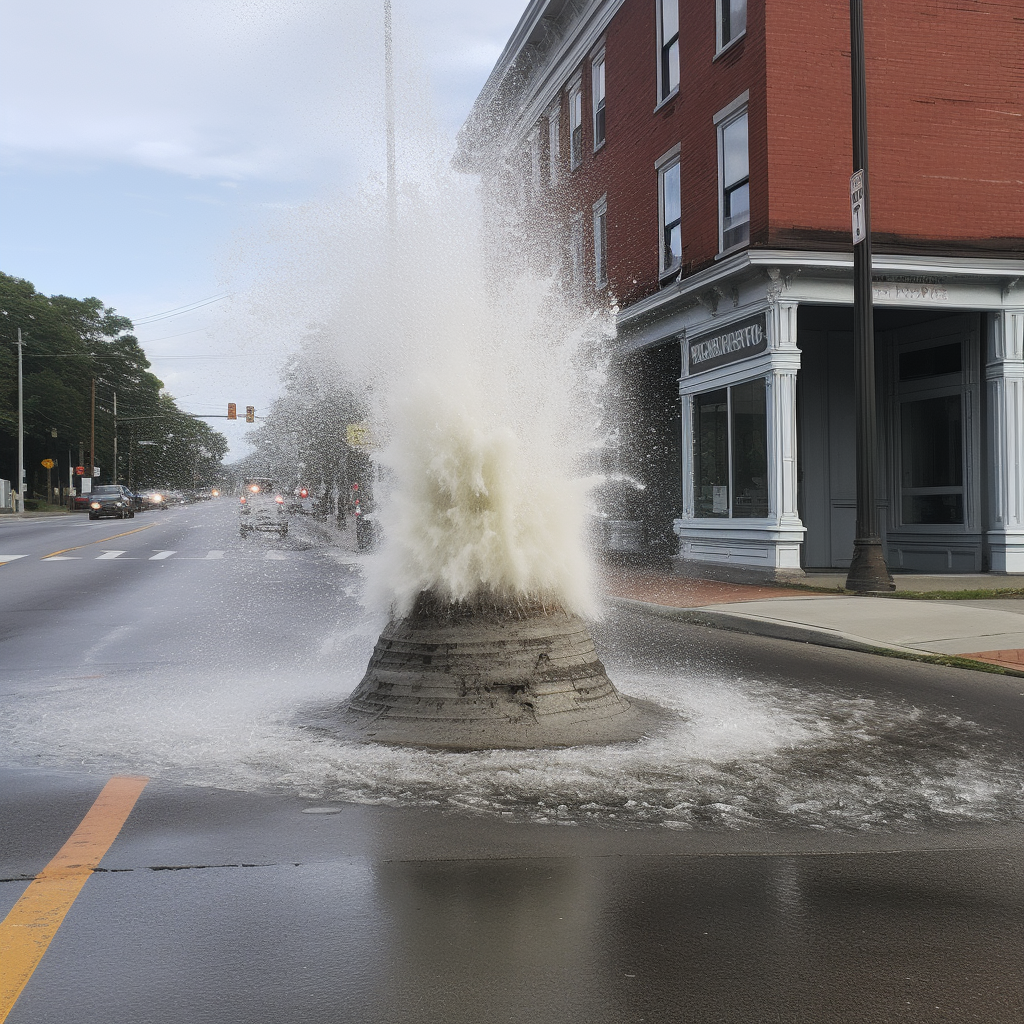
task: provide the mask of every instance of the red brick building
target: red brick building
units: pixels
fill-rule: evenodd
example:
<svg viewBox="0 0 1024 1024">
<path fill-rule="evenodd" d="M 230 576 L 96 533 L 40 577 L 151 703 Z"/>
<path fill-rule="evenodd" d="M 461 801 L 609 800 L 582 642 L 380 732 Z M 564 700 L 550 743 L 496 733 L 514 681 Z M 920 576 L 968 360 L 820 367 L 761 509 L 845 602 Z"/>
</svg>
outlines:
<svg viewBox="0 0 1024 1024">
<path fill-rule="evenodd" d="M 563 233 L 573 288 L 619 303 L 619 342 L 632 389 L 633 463 L 654 495 L 645 512 L 649 537 L 671 533 L 681 568 L 706 575 L 775 576 L 849 564 L 854 526 L 852 355 L 851 131 L 849 5 L 842 0 L 532 0 L 483 90 L 461 137 L 461 161 L 495 182 L 519 188 Z M 1024 9 L 1019 0 L 864 0 L 882 474 L 878 494 L 887 557 L 893 570 L 1024 572 Z"/>
</svg>

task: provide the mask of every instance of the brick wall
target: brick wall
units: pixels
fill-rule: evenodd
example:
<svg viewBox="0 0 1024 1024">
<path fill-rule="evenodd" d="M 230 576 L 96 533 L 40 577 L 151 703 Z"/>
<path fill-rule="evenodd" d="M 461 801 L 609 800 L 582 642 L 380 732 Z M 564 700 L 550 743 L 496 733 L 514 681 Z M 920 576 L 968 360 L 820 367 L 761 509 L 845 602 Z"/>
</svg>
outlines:
<svg viewBox="0 0 1024 1024">
<path fill-rule="evenodd" d="M 877 248 L 1019 249 L 1024 235 L 1024 4 L 1019 0 L 864 0 L 873 224 Z M 849 246 L 848 177 L 852 170 L 848 6 L 844 1 L 766 0 L 769 164 L 771 184 L 769 241 L 774 244 L 830 242 Z M 962 243 L 943 247 L 932 242 Z"/>
</svg>

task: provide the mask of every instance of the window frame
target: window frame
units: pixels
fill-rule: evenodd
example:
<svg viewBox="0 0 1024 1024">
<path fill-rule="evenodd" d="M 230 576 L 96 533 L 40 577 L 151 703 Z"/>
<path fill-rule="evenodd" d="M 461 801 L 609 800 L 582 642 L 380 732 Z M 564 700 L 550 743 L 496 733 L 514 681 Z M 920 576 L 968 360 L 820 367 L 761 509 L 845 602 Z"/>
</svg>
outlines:
<svg viewBox="0 0 1024 1024">
<path fill-rule="evenodd" d="M 548 123 L 548 177 L 549 187 L 555 188 L 558 182 L 560 154 L 561 104 L 559 100 L 549 109 L 547 117 Z"/>
<path fill-rule="evenodd" d="M 582 82 L 581 77 L 573 81 L 568 89 L 569 125 L 569 171 L 576 171 L 583 163 L 583 105 Z M 579 144 L 577 149 L 575 134 L 579 131 Z M 574 116 L 578 112 L 578 120 L 574 126 Z"/>
<path fill-rule="evenodd" d="M 529 149 L 531 193 L 535 196 L 540 194 L 543 178 L 541 157 L 540 124 L 534 127 L 529 136 Z"/>
<path fill-rule="evenodd" d="M 656 109 L 679 94 L 681 83 L 681 38 L 679 10 L 679 0 L 656 0 L 656 25 L 657 47 L 656 67 L 657 99 Z M 666 41 L 664 37 L 664 13 L 666 3 L 674 3 L 676 8 L 676 33 Z M 669 87 L 670 76 L 666 75 L 666 52 L 674 42 L 676 47 L 676 72 L 677 82 L 673 87 Z"/>
<path fill-rule="evenodd" d="M 593 206 L 594 258 L 594 269 L 595 289 L 600 290 L 607 287 L 609 282 L 607 254 L 607 195 L 603 195 Z"/>
<path fill-rule="evenodd" d="M 592 130 L 593 144 L 592 148 L 595 153 L 604 146 L 606 139 L 607 126 L 606 121 L 606 54 L 603 48 L 592 58 L 591 64 Z M 598 87 L 600 81 L 600 91 Z"/>
<path fill-rule="evenodd" d="M 747 20 L 749 4 L 748 0 L 744 7 L 744 24 L 742 30 L 734 34 L 730 35 L 729 39 L 725 39 L 724 34 L 726 15 L 729 11 L 730 0 L 716 0 L 716 48 L 715 59 L 729 50 L 745 36 L 747 31 Z"/>
<path fill-rule="evenodd" d="M 718 245 L 719 251 L 716 259 L 750 246 L 750 212 L 749 208 L 750 158 L 749 132 L 750 128 L 749 109 L 749 91 L 747 90 L 715 115 L 713 121 L 716 128 L 718 156 Z M 747 173 L 746 178 L 735 183 L 730 187 L 731 193 L 746 184 L 748 191 L 748 214 L 746 238 L 725 248 L 725 214 L 726 200 L 724 131 L 742 118 L 747 118 Z"/>
<path fill-rule="evenodd" d="M 659 279 L 662 280 L 678 273 L 682 265 L 682 209 L 681 144 L 677 144 L 656 161 L 655 168 L 658 178 L 658 195 Z M 680 167 L 679 197 L 680 258 L 679 262 L 671 265 L 666 264 L 666 228 L 670 226 L 666 224 L 665 183 L 665 174 L 675 166 Z"/>
</svg>

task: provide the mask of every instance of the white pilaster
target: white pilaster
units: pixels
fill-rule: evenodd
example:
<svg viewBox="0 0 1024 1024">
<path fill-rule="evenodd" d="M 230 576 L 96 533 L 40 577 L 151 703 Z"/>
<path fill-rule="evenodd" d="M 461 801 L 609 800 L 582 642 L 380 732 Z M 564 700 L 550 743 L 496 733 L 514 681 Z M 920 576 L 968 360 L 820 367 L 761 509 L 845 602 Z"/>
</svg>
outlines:
<svg viewBox="0 0 1024 1024">
<path fill-rule="evenodd" d="M 1007 309 L 989 315 L 985 375 L 988 403 L 987 437 L 989 457 L 988 519 L 986 536 L 993 572 L 1024 573 L 1024 416 L 1024 309 Z"/>
</svg>

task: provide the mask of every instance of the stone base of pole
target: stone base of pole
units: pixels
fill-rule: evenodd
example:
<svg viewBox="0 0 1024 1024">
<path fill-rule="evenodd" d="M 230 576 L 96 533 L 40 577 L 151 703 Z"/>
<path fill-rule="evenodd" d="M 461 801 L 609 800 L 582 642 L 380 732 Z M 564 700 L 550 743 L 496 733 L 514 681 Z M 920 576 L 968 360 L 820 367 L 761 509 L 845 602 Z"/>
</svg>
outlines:
<svg viewBox="0 0 1024 1024">
<path fill-rule="evenodd" d="M 346 701 L 313 710 L 303 718 L 305 726 L 369 742 L 460 750 L 560 747 L 635 741 L 661 729 L 670 716 L 654 704 L 622 696 L 608 678 L 585 623 L 577 616 L 536 600 L 506 602 L 483 598 L 451 604 L 424 592 L 409 616 L 389 623 L 380 636 L 363 679 Z"/>
<path fill-rule="evenodd" d="M 849 590 L 859 592 L 887 592 L 896 590 L 895 584 L 887 568 L 883 555 L 880 538 L 859 538 L 854 541 L 853 555 L 845 587 Z"/>
</svg>

